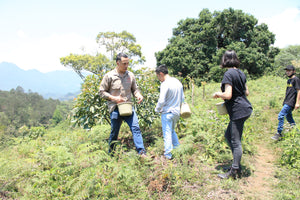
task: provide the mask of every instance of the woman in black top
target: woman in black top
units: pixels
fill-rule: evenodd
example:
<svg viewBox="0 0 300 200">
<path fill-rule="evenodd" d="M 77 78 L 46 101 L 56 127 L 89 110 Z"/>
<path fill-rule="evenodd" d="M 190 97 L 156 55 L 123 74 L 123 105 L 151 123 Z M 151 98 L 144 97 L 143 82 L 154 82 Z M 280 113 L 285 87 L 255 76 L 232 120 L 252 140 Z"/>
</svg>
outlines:
<svg viewBox="0 0 300 200">
<path fill-rule="evenodd" d="M 221 92 L 214 93 L 213 98 L 222 98 L 225 102 L 225 103 L 230 119 L 227 129 L 225 133 L 225 137 L 231 149 L 233 156 L 233 161 L 232 165 L 230 169 L 227 173 L 217 175 L 221 178 L 227 178 L 231 177 L 235 178 L 238 173 L 240 176 L 241 170 L 240 163 L 242 155 L 242 150 L 241 139 L 243 131 L 244 122 L 248 119 L 252 112 L 252 107 L 246 96 L 248 96 L 249 92 L 246 83 L 246 77 L 244 73 L 238 69 L 240 63 L 236 54 L 235 51 L 226 51 L 222 58 L 221 67 L 229 69 L 225 73 L 221 85 Z"/>
</svg>

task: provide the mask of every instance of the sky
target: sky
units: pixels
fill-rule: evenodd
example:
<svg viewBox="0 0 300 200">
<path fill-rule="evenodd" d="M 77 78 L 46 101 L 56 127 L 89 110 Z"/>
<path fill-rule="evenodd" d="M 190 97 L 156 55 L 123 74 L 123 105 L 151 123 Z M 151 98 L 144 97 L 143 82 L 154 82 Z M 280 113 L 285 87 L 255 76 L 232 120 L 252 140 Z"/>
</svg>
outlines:
<svg viewBox="0 0 300 200">
<path fill-rule="evenodd" d="M 96 42 L 97 33 L 111 31 L 119 33 L 125 30 L 135 36 L 137 44 L 141 45 L 143 54 L 146 58 L 145 67 L 156 67 L 155 53 L 164 49 L 172 35 L 172 31 L 180 20 L 188 18 L 197 18 L 201 10 L 207 8 L 212 12 L 232 8 L 241 10 L 245 13 L 253 15 L 258 20 L 258 24 L 266 23 L 271 31 L 276 35 L 275 47 L 284 48 L 290 45 L 300 45 L 300 0 L 211 0 L 131 0 L 123 1 L 117 0 L 5 0 L 0 0 L 0 62 L 6 62 L 13 63 L 25 70 L 35 69 L 41 72 L 48 72 L 58 70 L 69 70 L 60 63 L 60 58 L 72 54 L 82 54 L 86 53 L 94 55 L 99 51 L 99 46 Z"/>
</svg>

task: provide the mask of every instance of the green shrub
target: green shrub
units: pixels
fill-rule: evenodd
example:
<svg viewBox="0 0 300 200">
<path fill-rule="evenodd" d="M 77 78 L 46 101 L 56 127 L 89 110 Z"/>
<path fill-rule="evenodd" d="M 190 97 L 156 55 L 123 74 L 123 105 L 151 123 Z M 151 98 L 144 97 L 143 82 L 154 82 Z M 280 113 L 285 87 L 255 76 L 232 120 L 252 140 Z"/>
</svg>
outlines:
<svg viewBox="0 0 300 200">
<path fill-rule="evenodd" d="M 46 131 L 44 127 L 34 127 L 30 128 L 30 129 L 28 134 L 29 138 L 33 139 L 37 139 L 38 137 L 42 137 L 45 133 Z"/>
<path fill-rule="evenodd" d="M 300 135 L 298 129 L 297 130 L 296 128 L 291 131 L 285 133 L 284 138 L 281 145 L 283 150 L 282 152 L 281 159 L 281 164 L 288 166 L 290 168 L 294 169 L 299 172 L 300 172 Z"/>
</svg>

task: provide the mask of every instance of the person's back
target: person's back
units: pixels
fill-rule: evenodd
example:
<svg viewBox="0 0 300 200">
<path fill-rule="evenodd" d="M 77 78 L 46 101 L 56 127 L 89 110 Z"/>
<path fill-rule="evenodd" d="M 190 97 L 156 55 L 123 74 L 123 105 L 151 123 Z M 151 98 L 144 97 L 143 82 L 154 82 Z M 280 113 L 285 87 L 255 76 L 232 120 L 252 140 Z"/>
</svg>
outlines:
<svg viewBox="0 0 300 200">
<path fill-rule="evenodd" d="M 246 83 L 246 77 L 243 72 L 238 69 L 240 65 L 239 60 L 235 51 L 231 50 L 227 50 L 222 56 L 221 67 L 223 68 L 227 68 L 227 70 L 224 74 L 223 79 L 221 83 L 221 92 L 217 92 L 213 94 L 213 98 L 222 98 L 225 102 L 226 107 L 229 115 L 230 121 L 225 132 L 225 137 L 232 152 L 233 157 L 233 161 L 231 167 L 229 171 L 223 174 L 218 174 L 218 177 L 225 179 L 230 177 L 235 178 L 241 175 L 241 164 L 240 164 L 243 152 L 242 147 L 241 139 L 243 134 L 244 123 L 250 116 L 252 112 L 252 108 L 251 104 L 246 97 L 249 93 Z"/>
<path fill-rule="evenodd" d="M 161 84 L 161 88 L 162 92 L 165 92 L 164 107 L 163 105 L 162 113 L 168 113 L 170 112 L 175 114 L 179 116 L 180 114 L 180 108 L 183 97 L 183 87 L 180 81 L 177 79 L 173 77 L 169 77 Z"/>
<path fill-rule="evenodd" d="M 172 159 L 172 154 L 171 152 L 173 148 L 177 148 L 180 145 L 178 137 L 175 131 L 176 124 L 180 117 L 180 107 L 184 99 L 183 88 L 181 82 L 177 79 L 173 77 L 169 76 L 167 67 L 164 65 L 160 65 L 155 71 L 158 79 L 160 80 L 161 84 L 160 90 L 160 94 L 157 105 L 156 104 L 155 112 L 160 113 L 161 115 L 162 128 L 164 140 L 164 155 L 166 159 Z"/>
<path fill-rule="evenodd" d="M 239 119 L 250 115 L 252 111 L 252 107 L 250 102 L 248 100 L 245 93 L 246 89 L 246 77 L 243 72 L 238 69 L 230 68 L 225 73 L 222 82 L 221 89 L 224 93 L 225 89 L 225 85 L 229 83 L 232 87 L 232 95 L 231 99 L 227 100 L 225 100 L 226 104 L 226 107 L 230 117 L 233 119 Z"/>
</svg>

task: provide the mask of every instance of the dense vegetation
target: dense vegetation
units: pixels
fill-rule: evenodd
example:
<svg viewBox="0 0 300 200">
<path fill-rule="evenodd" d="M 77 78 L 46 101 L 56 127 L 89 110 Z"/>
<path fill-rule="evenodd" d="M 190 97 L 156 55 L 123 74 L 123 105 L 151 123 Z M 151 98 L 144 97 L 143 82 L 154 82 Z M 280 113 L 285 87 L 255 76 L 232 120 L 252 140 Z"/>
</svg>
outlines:
<svg viewBox="0 0 300 200">
<path fill-rule="evenodd" d="M 136 38 L 130 33 L 124 31 L 120 33 L 110 32 L 100 32 L 97 36 L 96 41 L 106 52 L 110 54 L 110 58 L 99 52 L 95 55 L 87 55 L 89 54 L 79 55 L 71 54 L 68 56 L 60 58 L 61 64 L 74 70 L 84 81 L 81 92 L 78 96 L 72 114 L 72 122 L 86 129 L 90 129 L 97 124 L 110 124 L 110 117 L 107 109 L 106 100 L 100 98 L 98 92 L 100 83 L 105 73 L 115 68 L 115 58 L 118 52 L 125 52 L 130 58 L 130 66 L 129 70 L 134 72 L 137 82 L 144 97 L 142 104 L 138 105 L 138 114 L 140 114 L 140 125 L 142 128 L 149 127 L 153 120 L 156 118 L 154 114 L 154 104 L 156 103 L 158 96 L 154 91 L 157 91 L 159 86 L 153 71 L 145 68 L 135 69 L 136 64 L 142 64 L 146 60 L 142 54 L 140 45 L 136 43 Z M 89 72 L 87 76 L 83 76 L 83 72 Z"/>
<path fill-rule="evenodd" d="M 258 25 L 258 20 L 252 15 L 243 13 L 241 10 L 236 10 L 229 8 L 222 11 L 217 11 L 210 13 L 208 9 L 203 9 L 199 14 L 199 18 L 193 19 L 180 20 L 177 27 L 173 29 L 173 35 L 165 49 L 155 54 L 157 61 L 157 65 L 166 64 L 170 70 L 170 73 L 183 79 L 192 80 L 196 85 L 200 86 L 201 82 L 210 81 L 215 81 L 219 82 L 222 77 L 224 71 L 219 66 L 221 57 L 226 49 L 231 49 L 236 51 L 241 61 L 241 68 L 251 77 L 257 78 L 262 76 L 267 72 L 274 72 L 274 58 L 279 53 L 279 49 L 272 47 L 275 40 L 275 35 L 269 31 L 266 24 L 262 24 Z M 74 70 L 84 81 L 82 92 L 78 97 L 73 112 L 73 122 L 89 130 L 98 123 L 109 124 L 109 114 L 106 108 L 105 100 L 99 98 L 98 91 L 98 86 L 102 79 L 105 73 L 111 70 L 115 67 L 115 57 L 117 53 L 124 52 L 130 56 L 130 66 L 132 70 L 136 70 L 136 66 L 144 63 L 145 59 L 142 53 L 140 45 L 136 43 L 136 39 L 133 34 L 123 31 L 119 33 L 111 32 L 99 32 L 96 39 L 99 49 L 95 55 L 85 54 L 71 54 L 68 56 L 60 58 L 61 64 Z M 146 88 L 140 87 L 147 93 L 143 93 L 146 98 L 144 104 L 139 106 L 139 110 L 145 114 L 139 116 L 143 126 L 148 126 L 149 122 L 154 121 L 153 108 L 158 97 L 152 95 L 158 86 L 151 76 L 142 76 L 151 72 L 144 70 L 135 71 L 139 85 L 146 85 L 143 83 L 148 83 L 150 87 Z M 88 72 L 92 75 L 84 76 L 83 72 Z M 100 51 L 102 48 L 107 52 Z"/>
<path fill-rule="evenodd" d="M 71 102 L 60 102 L 59 100 L 49 99 L 45 99 L 37 93 L 33 93 L 31 92 L 25 93 L 22 87 L 19 86 L 15 89 L 8 91 L 0 91 L 0 138 L 2 144 L 6 138 L 12 136 L 23 136 L 23 134 L 27 134 L 30 128 L 37 127 L 42 127 L 46 128 L 51 125 L 55 125 L 66 118 L 70 111 L 71 106 L 72 106 Z"/>
<path fill-rule="evenodd" d="M 219 83 L 210 83 L 205 85 L 205 90 L 201 87 L 196 87 L 194 93 L 194 104 L 192 108 L 193 114 L 191 118 L 182 120 L 176 130 L 180 138 L 181 146 L 174 153 L 175 159 L 169 162 L 162 157 L 163 151 L 163 143 L 160 120 L 156 119 L 152 124 L 152 128 L 143 130 L 144 141 L 148 152 L 148 158 L 139 157 L 135 152 L 131 134 L 127 126 L 121 126 L 118 154 L 114 157 L 110 157 L 107 153 L 108 146 L 107 141 L 110 131 L 110 125 L 101 125 L 95 126 L 90 130 L 71 128 L 67 121 L 61 122 L 58 126 L 50 128 L 42 135 L 34 137 L 15 138 L 13 144 L 1 150 L 0 159 L 0 193 L 2 198 L 11 199 L 257 199 L 254 194 L 247 196 L 247 192 L 242 188 L 252 183 L 247 183 L 247 177 L 255 176 L 254 158 L 258 154 L 257 145 L 263 143 L 270 143 L 272 149 L 280 155 L 277 165 L 278 169 L 275 175 L 279 183 L 274 185 L 274 199 L 300 199 L 299 165 L 300 155 L 299 146 L 300 136 L 296 129 L 285 133 L 285 138 L 277 143 L 270 142 L 270 138 L 276 129 L 277 119 L 277 114 L 280 110 L 285 90 L 285 79 L 272 76 L 249 81 L 248 85 L 251 93 L 248 99 L 253 103 L 254 111 L 250 119 L 246 122 L 243 139 L 244 155 L 242 159 L 243 178 L 236 180 L 219 180 L 215 174 L 222 172 L 222 167 L 228 165 L 231 159 L 231 153 L 224 139 L 223 134 L 228 122 L 227 116 L 221 116 L 216 113 L 215 104 L 217 100 L 211 98 L 212 93 L 219 89 Z M 185 91 L 188 102 L 192 102 L 191 90 Z M 300 119 L 295 111 L 295 119 L 298 123 Z"/>
<path fill-rule="evenodd" d="M 240 68 L 244 70 L 251 77 L 261 77 L 267 71 L 273 71 L 275 56 L 279 53 L 279 49 L 271 46 L 275 41 L 275 35 L 269 31 L 267 24 L 258 24 L 258 20 L 252 15 L 244 13 L 240 10 L 229 8 L 222 11 L 216 11 L 212 13 L 207 9 L 203 9 L 199 14 L 198 18 L 189 18 L 179 21 L 177 26 L 173 30 L 173 35 L 169 40 L 169 44 L 161 51 L 155 54 L 157 59 L 158 64 L 165 64 L 171 68 L 174 75 L 180 74 L 184 77 L 188 76 L 193 78 L 198 86 L 203 81 L 207 81 L 211 80 L 218 81 L 222 78 L 222 71 L 219 66 L 221 58 L 226 49 L 230 49 L 236 51 L 241 62 Z"/>
</svg>

